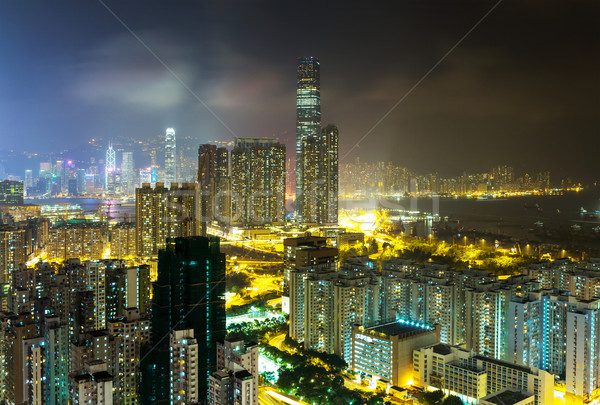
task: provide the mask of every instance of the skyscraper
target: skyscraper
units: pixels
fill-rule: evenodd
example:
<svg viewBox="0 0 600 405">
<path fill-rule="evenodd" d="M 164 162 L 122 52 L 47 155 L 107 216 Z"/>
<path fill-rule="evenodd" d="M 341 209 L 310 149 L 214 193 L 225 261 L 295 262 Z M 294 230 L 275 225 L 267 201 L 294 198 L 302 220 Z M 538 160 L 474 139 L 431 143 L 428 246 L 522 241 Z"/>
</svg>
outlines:
<svg viewBox="0 0 600 405">
<path fill-rule="evenodd" d="M 225 148 L 210 144 L 201 144 L 198 150 L 198 180 L 203 196 L 203 215 L 208 221 L 217 220 L 225 224 L 229 224 L 231 197 L 231 193 L 229 171 L 229 151 Z"/>
<path fill-rule="evenodd" d="M 339 158 L 339 132 L 336 126 L 331 124 L 322 129 L 322 138 L 324 142 L 324 146 L 322 154 L 322 162 L 324 167 L 324 171 L 323 175 L 325 187 L 325 205 L 323 222 L 329 224 L 338 224 L 338 205 L 339 183 L 339 170 L 338 166 Z"/>
<path fill-rule="evenodd" d="M 172 183 L 177 182 L 176 157 L 176 141 L 175 130 L 172 128 L 167 128 L 166 132 L 165 143 L 165 182 L 168 186 Z"/>
<path fill-rule="evenodd" d="M 123 194 L 128 195 L 133 194 L 135 189 L 134 178 L 134 171 L 133 152 L 122 152 L 121 174 L 122 190 Z"/>
<path fill-rule="evenodd" d="M 141 357 L 147 361 L 142 365 L 144 372 L 142 379 L 144 403 L 169 403 L 170 381 L 170 345 L 169 336 L 175 330 L 192 329 L 194 338 L 202 351 L 198 353 L 198 401 L 206 401 L 209 375 L 216 367 L 217 342 L 224 339 L 226 331 L 225 310 L 225 254 L 220 252 L 219 238 L 198 237 L 170 238 L 165 249 L 159 252 L 158 279 L 153 284 L 151 335 L 151 351 L 146 350 Z"/>
<path fill-rule="evenodd" d="M 114 192 L 114 179 L 116 168 L 116 152 L 113 148 L 111 143 L 109 143 L 109 147 L 106 152 L 105 173 L 105 190 L 109 192 Z"/>
<path fill-rule="evenodd" d="M 301 220 L 302 216 L 302 203 L 303 183 L 302 166 L 303 158 L 302 147 L 304 139 L 308 136 L 319 136 L 321 129 L 320 90 L 320 63 L 317 57 L 302 57 L 297 59 L 297 85 L 296 153 L 296 214 Z"/>
<path fill-rule="evenodd" d="M 0 181 L 0 205 L 4 204 L 11 205 L 22 205 L 23 201 L 24 191 L 22 182 L 9 180 Z"/>
<path fill-rule="evenodd" d="M 231 153 L 232 223 L 247 225 L 255 225 L 279 223 L 283 222 L 285 218 L 285 145 L 279 143 L 277 139 L 265 138 L 237 138 L 235 147 Z"/>
<path fill-rule="evenodd" d="M 170 189 L 160 182 L 153 188 L 148 183 L 144 183 L 141 188 L 136 189 L 136 228 L 138 256 L 152 256 L 157 254 L 158 250 L 165 247 L 166 239 L 170 237 L 195 236 L 200 234 L 201 228 L 199 187 L 193 183 L 172 184 Z"/>
</svg>

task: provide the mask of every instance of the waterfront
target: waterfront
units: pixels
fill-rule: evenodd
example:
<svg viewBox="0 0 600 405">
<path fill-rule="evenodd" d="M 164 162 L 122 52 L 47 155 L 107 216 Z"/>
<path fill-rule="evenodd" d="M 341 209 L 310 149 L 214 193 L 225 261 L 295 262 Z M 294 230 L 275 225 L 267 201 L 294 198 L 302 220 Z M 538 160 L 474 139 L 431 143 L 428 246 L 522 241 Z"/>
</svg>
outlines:
<svg viewBox="0 0 600 405">
<path fill-rule="evenodd" d="M 579 233 L 594 235 L 593 228 L 600 226 L 600 219 L 595 213 L 600 207 L 600 190 L 596 188 L 591 190 L 567 193 L 563 195 L 538 195 L 503 198 L 476 199 L 443 197 L 435 198 L 410 198 L 378 200 L 373 199 L 357 200 L 340 200 L 340 209 L 375 209 L 381 207 L 397 210 L 418 211 L 437 214 L 442 218 L 449 220 L 448 225 L 459 230 L 492 234 L 505 235 L 518 239 L 541 240 L 540 230 L 560 230 L 565 231 L 580 227 Z M 600 244 L 600 242 L 592 240 L 588 242 Z M 581 208 L 588 212 L 582 215 Z"/>
<path fill-rule="evenodd" d="M 407 210 L 431 213 L 438 213 L 441 218 L 447 218 L 449 226 L 465 232 L 472 231 L 491 234 L 506 235 L 516 239 L 541 240 L 541 230 L 560 230 L 564 231 L 578 229 L 575 233 L 595 235 L 593 228 L 600 226 L 600 217 L 594 214 L 600 210 L 600 189 L 566 193 L 562 195 L 540 195 L 504 198 L 475 199 L 442 197 L 438 198 L 407 198 L 392 200 L 365 199 L 361 200 L 340 200 L 339 205 L 341 209 L 360 209 L 369 210 L 383 207 L 395 210 Z M 106 219 L 135 221 L 135 203 L 111 199 L 79 198 L 50 198 L 48 199 L 28 199 L 27 203 L 43 205 L 79 205 L 84 213 L 98 213 L 101 205 Z M 587 242 L 600 244 L 599 240 L 591 240 Z M 582 207 L 588 213 L 582 214 Z"/>
</svg>

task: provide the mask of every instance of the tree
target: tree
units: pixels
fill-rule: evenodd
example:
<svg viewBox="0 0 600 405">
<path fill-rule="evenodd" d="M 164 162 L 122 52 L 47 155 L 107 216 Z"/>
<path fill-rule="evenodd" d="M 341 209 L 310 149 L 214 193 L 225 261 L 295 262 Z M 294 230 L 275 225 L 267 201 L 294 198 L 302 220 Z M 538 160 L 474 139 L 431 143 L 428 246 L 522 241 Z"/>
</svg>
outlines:
<svg viewBox="0 0 600 405">
<path fill-rule="evenodd" d="M 443 405 L 464 405 L 464 402 L 458 397 L 454 395 L 450 395 L 444 400 Z"/>
<path fill-rule="evenodd" d="M 424 393 L 419 399 L 419 402 L 424 404 L 427 405 L 441 405 L 443 399 L 445 395 L 442 390 L 436 390 L 436 391 Z"/>
</svg>

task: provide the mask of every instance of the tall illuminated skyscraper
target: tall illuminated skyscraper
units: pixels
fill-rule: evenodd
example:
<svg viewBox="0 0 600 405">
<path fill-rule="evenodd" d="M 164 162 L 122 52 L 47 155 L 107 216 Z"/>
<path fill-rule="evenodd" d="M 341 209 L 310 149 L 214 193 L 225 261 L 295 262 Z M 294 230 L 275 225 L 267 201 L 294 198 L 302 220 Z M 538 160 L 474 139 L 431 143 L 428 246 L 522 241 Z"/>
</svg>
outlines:
<svg viewBox="0 0 600 405">
<path fill-rule="evenodd" d="M 113 148 L 110 142 L 106 153 L 105 174 L 105 191 L 114 191 L 114 179 L 116 168 L 116 152 Z"/>
<path fill-rule="evenodd" d="M 296 215 L 301 220 L 303 216 L 302 202 L 303 184 L 302 164 L 303 160 L 302 148 L 304 139 L 308 136 L 319 136 L 321 129 L 320 88 L 320 63 L 317 57 L 302 57 L 298 58 L 297 73 L 297 111 L 296 134 Z"/>
<path fill-rule="evenodd" d="M 133 152 L 126 152 L 128 151 L 122 153 L 121 174 L 122 190 L 123 194 L 129 195 L 133 194 L 135 190 L 134 177 L 134 171 Z"/>
<path fill-rule="evenodd" d="M 167 128 L 166 132 L 165 143 L 165 182 L 168 186 L 172 183 L 177 182 L 176 157 L 176 141 L 175 130 L 172 128 Z"/>
</svg>

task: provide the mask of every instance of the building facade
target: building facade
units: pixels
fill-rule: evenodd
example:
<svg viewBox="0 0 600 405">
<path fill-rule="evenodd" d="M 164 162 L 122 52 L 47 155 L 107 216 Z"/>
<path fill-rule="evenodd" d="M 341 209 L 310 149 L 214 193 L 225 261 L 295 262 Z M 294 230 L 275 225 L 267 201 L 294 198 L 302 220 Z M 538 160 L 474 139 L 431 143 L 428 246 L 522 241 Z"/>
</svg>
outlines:
<svg viewBox="0 0 600 405">
<path fill-rule="evenodd" d="M 173 183 L 177 183 L 177 166 L 176 139 L 175 130 L 172 128 L 167 128 L 165 136 L 165 183 L 168 187 Z"/>
<path fill-rule="evenodd" d="M 200 189 L 198 185 L 193 183 L 173 183 L 170 188 L 159 182 L 153 188 L 149 183 L 144 183 L 141 188 L 136 189 L 136 243 L 138 255 L 144 257 L 157 256 L 159 249 L 165 249 L 167 238 L 194 236 L 200 235 L 202 226 Z"/>
<path fill-rule="evenodd" d="M 217 342 L 224 339 L 226 330 L 225 311 L 225 256 L 220 250 L 218 238 L 208 238 L 196 236 L 169 239 L 166 249 L 159 251 L 158 278 L 153 284 L 151 340 L 143 353 L 142 394 L 145 403 L 153 403 L 168 400 L 170 393 L 169 375 L 170 371 L 169 342 L 165 337 L 174 329 L 193 329 L 195 341 L 202 350 L 198 354 L 198 401 L 206 401 L 208 397 L 208 380 L 211 372 L 216 369 Z"/>
<path fill-rule="evenodd" d="M 231 153 L 231 186 L 232 194 L 231 223 L 235 225 L 255 225 L 278 224 L 283 223 L 285 219 L 285 175 L 286 171 L 285 158 L 286 154 L 285 146 L 275 139 L 267 138 L 237 138 L 235 146 Z"/>
</svg>

